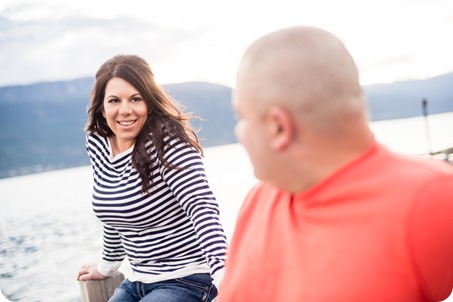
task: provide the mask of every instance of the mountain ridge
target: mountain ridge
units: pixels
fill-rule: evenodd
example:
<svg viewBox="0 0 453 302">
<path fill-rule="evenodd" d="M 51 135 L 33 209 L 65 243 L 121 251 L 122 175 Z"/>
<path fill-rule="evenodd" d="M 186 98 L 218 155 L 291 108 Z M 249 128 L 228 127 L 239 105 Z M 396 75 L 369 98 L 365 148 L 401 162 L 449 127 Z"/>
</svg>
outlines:
<svg viewBox="0 0 453 302">
<path fill-rule="evenodd" d="M 89 164 L 85 149 L 85 126 L 90 92 L 95 79 L 88 77 L 70 80 L 0 87 L 0 178 L 8 177 Z M 363 87 L 369 103 L 371 121 L 419 116 L 423 114 L 421 104 L 423 99 L 428 100 L 428 112 L 432 114 L 453 111 L 453 72 L 424 80 L 415 80 L 384 84 L 369 85 Z M 224 85 L 206 82 L 195 81 L 162 85 L 164 90 L 187 111 L 201 118 L 192 120 L 193 127 L 198 130 L 203 147 L 208 147 L 237 142 L 234 133 L 235 116 L 231 104 L 232 88 Z"/>
</svg>

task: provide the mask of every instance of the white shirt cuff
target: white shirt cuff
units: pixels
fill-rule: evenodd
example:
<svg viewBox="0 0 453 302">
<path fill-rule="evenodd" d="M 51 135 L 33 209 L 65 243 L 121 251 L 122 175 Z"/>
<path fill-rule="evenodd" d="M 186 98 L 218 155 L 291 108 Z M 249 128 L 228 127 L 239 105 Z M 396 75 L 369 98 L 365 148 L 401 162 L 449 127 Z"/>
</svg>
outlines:
<svg viewBox="0 0 453 302">
<path fill-rule="evenodd" d="M 122 261 L 117 261 L 111 262 L 113 261 L 100 260 L 102 261 L 98 264 L 97 269 L 99 273 L 107 277 L 109 277 L 115 274 L 118 270 L 121 265 Z"/>
</svg>

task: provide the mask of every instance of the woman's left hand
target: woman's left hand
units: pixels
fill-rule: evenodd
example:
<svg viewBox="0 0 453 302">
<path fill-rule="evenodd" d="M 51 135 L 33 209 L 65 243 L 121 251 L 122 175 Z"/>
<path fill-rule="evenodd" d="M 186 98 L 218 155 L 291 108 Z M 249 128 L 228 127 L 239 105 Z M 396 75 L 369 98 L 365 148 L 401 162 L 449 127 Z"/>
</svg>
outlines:
<svg viewBox="0 0 453 302">
<path fill-rule="evenodd" d="M 82 266 L 82 267 L 78 273 L 77 280 L 79 281 L 98 280 L 102 280 L 106 278 L 108 278 L 97 271 L 97 264 L 92 264 L 90 265 L 86 265 Z"/>
</svg>

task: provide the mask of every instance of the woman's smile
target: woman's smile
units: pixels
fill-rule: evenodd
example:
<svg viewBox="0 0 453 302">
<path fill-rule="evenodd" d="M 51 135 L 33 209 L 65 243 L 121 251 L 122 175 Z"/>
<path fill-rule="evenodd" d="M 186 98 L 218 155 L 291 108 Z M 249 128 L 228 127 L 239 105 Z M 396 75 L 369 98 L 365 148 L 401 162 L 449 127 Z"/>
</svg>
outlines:
<svg viewBox="0 0 453 302">
<path fill-rule="evenodd" d="M 123 126 L 129 126 L 135 123 L 136 121 L 137 120 L 134 120 L 130 121 L 118 121 L 119 124 Z"/>
</svg>

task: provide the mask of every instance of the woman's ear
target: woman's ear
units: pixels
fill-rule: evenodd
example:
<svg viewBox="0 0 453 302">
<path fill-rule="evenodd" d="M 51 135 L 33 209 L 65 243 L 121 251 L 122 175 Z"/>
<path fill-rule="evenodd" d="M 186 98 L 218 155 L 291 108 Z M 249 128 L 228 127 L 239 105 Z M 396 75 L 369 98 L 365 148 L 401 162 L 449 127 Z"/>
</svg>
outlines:
<svg viewBox="0 0 453 302">
<path fill-rule="evenodd" d="M 270 130 L 270 137 L 271 147 L 275 150 L 282 150 L 289 146 L 292 141 L 294 137 L 294 123 L 292 117 L 290 113 L 284 109 L 280 107 L 275 106 L 269 109 L 268 115 L 268 119 Z"/>
</svg>

